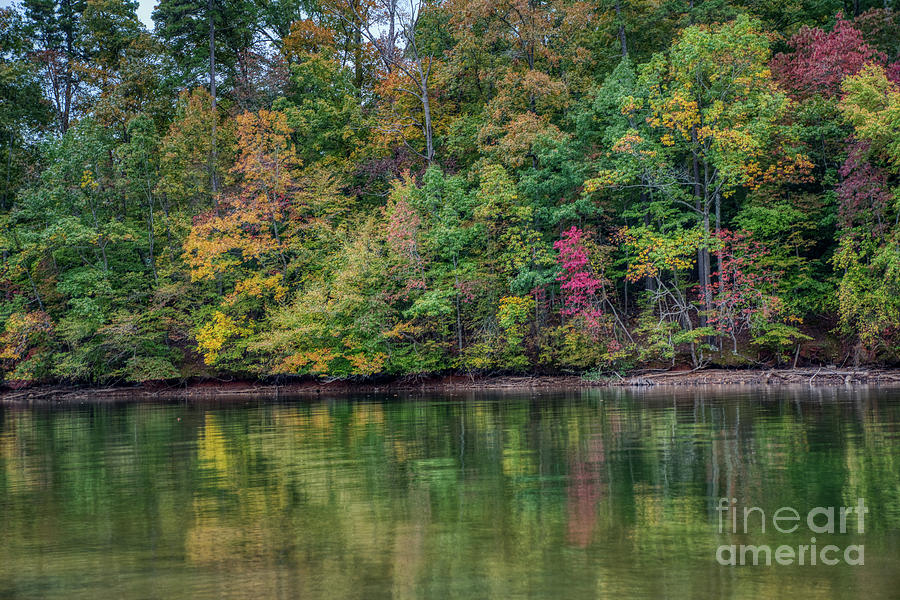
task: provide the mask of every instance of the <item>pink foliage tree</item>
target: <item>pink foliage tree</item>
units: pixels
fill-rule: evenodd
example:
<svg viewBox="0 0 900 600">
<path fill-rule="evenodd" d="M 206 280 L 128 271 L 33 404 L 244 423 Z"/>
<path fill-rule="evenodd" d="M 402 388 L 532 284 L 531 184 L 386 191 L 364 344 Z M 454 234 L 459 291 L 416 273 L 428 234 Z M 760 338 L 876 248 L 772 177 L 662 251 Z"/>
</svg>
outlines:
<svg viewBox="0 0 900 600">
<path fill-rule="evenodd" d="M 419 251 L 419 234 L 422 222 L 415 208 L 403 197 L 391 200 L 386 210 L 387 223 L 386 230 L 386 238 L 388 245 L 399 259 L 399 263 L 391 269 L 403 279 L 404 288 L 399 297 L 406 298 L 411 291 L 425 289 L 426 285 L 424 274 L 424 262 Z"/>
<path fill-rule="evenodd" d="M 574 226 L 562 234 L 562 238 L 553 244 L 559 255 L 557 260 L 563 271 L 557 276 L 564 298 L 564 307 L 561 312 L 565 315 L 582 319 L 589 331 L 598 332 L 601 328 L 600 318 L 603 314 L 599 307 L 602 298 L 603 282 L 593 273 L 585 244 L 585 233 Z"/>
</svg>

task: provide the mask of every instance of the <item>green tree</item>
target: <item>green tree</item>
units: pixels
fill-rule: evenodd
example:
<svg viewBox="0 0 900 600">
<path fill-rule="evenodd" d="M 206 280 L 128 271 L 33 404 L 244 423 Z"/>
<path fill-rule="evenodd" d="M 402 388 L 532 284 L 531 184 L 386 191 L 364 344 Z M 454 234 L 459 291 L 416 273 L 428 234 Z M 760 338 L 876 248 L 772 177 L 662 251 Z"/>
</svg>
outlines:
<svg viewBox="0 0 900 600">
<path fill-rule="evenodd" d="M 4 8 L 0 10 L 0 98 L 0 145 L 2 151 L 0 158 L 0 177 L 5 185 L 0 201 L 0 208 L 8 209 L 28 167 L 35 159 L 32 141 L 51 123 L 52 115 L 49 104 L 44 100 L 37 65 L 27 57 L 32 41 L 27 37 L 22 17 L 12 9 Z"/>
</svg>

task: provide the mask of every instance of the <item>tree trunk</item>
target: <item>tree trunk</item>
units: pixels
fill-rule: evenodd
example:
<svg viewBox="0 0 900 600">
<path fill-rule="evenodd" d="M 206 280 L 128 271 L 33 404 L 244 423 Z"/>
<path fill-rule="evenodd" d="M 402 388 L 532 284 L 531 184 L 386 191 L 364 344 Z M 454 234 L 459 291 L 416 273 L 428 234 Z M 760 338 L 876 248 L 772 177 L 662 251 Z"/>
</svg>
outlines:
<svg viewBox="0 0 900 600">
<path fill-rule="evenodd" d="M 214 12 L 213 0 L 208 0 L 207 11 L 208 9 L 209 35 L 209 68 L 210 88 L 212 115 L 211 137 L 210 180 L 212 193 L 215 199 L 218 193 L 217 166 L 217 111 L 216 88 L 215 51 L 215 35 Z"/>
<path fill-rule="evenodd" d="M 108 274 L 109 269 L 107 256 L 105 249 L 107 241 L 103 232 L 100 226 L 93 200 L 88 195 L 88 201 L 96 231 L 98 235 L 98 245 L 101 253 L 104 275 Z"/>
<path fill-rule="evenodd" d="M 7 157 L 6 182 L 6 186 L 4 190 L 3 203 L 2 209 L 6 209 L 9 205 L 8 199 L 11 189 L 11 165 L 12 149 L 14 141 L 14 133 L 11 129 L 10 133 Z"/>
<path fill-rule="evenodd" d="M 461 319 L 460 294 L 459 289 L 459 275 L 457 271 L 454 275 L 456 287 L 455 303 L 456 313 L 456 323 L 458 347 L 459 352 L 462 353 L 463 349 L 463 339 Z M 454 272 L 458 267 L 457 258 L 454 256 L 453 260 Z"/>
<path fill-rule="evenodd" d="M 620 43 L 622 57 L 624 58 L 628 55 L 624 22 L 621 9 L 621 0 L 616 0 L 615 7 L 616 18 L 618 25 L 618 35 Z"/>
<path fill-rule="evenodd" d="M 721 230 L 721 194 L 716 192 L 715 199 L 715 232 L 717 237 L 719 237 Z M 718 280 L 720 285 L 720 292 L 723 274 L 723 256 L 721 248 L 716 251 Z"/>
<path fill-rule="evenodd" d="M 149 259 L 155 282 L 158 282 L 158 276 L 155 264 L 155 241 L 154 218 L 153 206 L 154 202 L 152 195 L 148 193 L 148 204 L 149 208 L 148 223 L 148 241 Z"/>
<path fill-rule="evenodd" d="M 707 315 L 711 309 L 711 298 L 709 286 L 710 282 L 709 261 L 708 249 L 702 245 L 697 249 L 698 267 L 698 276 L 704 308 L 699 317 L 699 326 L 704 327 L 707 322 Z M 705 198 L 705 192 L 703 182 L 700 178 L 699 169 L 700 169 L 699 158 L 695 150 L 693 154 L 692 165 L 694 180 L 695 210 L 701 218 L 705 237 L 708 238 L 709 230 L 709 208 Z M 692 137 L 696 144 L 697 139 L 696 128 L 692 132 Z M 703 244 L 707 243 L 705 238 Z"/>
<path fill-rule="evenodd" d="M 283 244 L 281 239 L 277 221 L 273 214 L 272 221 L 276 242 L 278 246 L 278 251 L 282 266 L 282 275 L 284 280 L 287 281 L 287 270 L 288 266 L 283 249 Z"/>
<path fill-rule="evenodd" d="M 428 86 L 428 76 L 422 70 L 421 61 L 419 68 L 422 80 L 422 101 L 424 117 L 424 132 L 426 144 L 426 159 L 429 166 L 434 162 L 433 134 L 429 99 Z"/>
<path fill-rule="evenodd" d="M 394 67 L 395 53 L 396 29 L 396 16 L 397 0 L 390 0 L 389 5 L 389 19 L 388 36 L 387 43 L 390 45 L 384 50 L 387 54 L 387 60 L 385 60 L 386 68 L 388 73 L 392 73 Z"/>
<path fill-rule="evenodd" d="M 41 311 L 45 311 L 45 307 L 43 303 L 33 278 L 31 274 L 31 266 L 29 265 L 25 270 L 30 284 Z"/>
<path fill-rule="evenodd" d="M 364 75 L 363 66 L 363 55 L 362 28 L 364 25 L 360 16 L 360 23 L 356 24 L 354 35 L 354 80 L 357 92 L 362 98 L 362 92 Z"/>
<path fill-rule="evenodd" d="M 644 208 L 643 221 L 645 227 L 649 228 L 650 222 L 650 217 L 647 211 L 649 200 L 648 195 L 646 191 L 641 191 L 641 202 Z M 645 291 L 651 292 L 656 290 L 656 278 L 648 275 L 645 279 L 644 287 Z"/>
<path fill-rule="evenodd" d="M 72 11 L 70 0 L 65 0 L 63 5 L 66 10 L 67 22 L 65 26 L 66 44 L 66 56 L 63 110 L 60 116 L 60 125 L 61 133 L 65 134 L 68 129 L 69 125 L 74 83 L 73 81 L 72 64 L 75 54 L 73 24 L 74 18 Z"/>
</svg>

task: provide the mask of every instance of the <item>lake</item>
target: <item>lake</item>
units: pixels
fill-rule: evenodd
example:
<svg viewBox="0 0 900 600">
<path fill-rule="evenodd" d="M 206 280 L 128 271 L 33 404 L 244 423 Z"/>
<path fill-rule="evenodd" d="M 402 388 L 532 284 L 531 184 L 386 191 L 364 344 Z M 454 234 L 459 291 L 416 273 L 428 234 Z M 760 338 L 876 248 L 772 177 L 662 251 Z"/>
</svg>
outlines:
<svg viewBox="0 0 900 600">
<path fill-rule="evenodd" d="M 377 395 L 217 402 L 89 403 L 73 406 L 0 406 L 0 598 L 706 598 L 897 598 L 900 587 L 900 388 L 700 388 L 640 390 L 596 389 L 550 392 Z M 730 546 L 756 546 L 761 564 L 729 565 Z M 793 549 L 793 563 L 764 565 L 761 545 Z M 838 529 L 839 507 L 858 507 L 846 513 L 845 532 Z M 867 508 L 860 533 L 858 498 Z"/>
</svg>

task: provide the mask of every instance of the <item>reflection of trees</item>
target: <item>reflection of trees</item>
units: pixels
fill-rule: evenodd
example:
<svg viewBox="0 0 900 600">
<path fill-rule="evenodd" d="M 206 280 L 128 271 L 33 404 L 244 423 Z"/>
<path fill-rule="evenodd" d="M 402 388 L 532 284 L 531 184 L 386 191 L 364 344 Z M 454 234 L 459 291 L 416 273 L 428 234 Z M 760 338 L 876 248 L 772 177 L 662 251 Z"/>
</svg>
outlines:
<svg viewBox="0 0 900 600">
<path fill-rule="evenodd" d="M 142 563 L 161 561 L 173 569 L 189 566 L 190 584 L 212 586 L 220 595 L 370 597 L 389 591 L 395 597 L 551 595 L 563 581 L 573 595 L 634 595 L 635 590 L 677 596 L 721 593 L 739 580 L 711 583 L 695 570 L 706 568 L 718 539 L 713 499 L 733 494 L 744 504 L 764 507 L 834 505 L 862 496 L 869 500 L 874 530 L 897 527 L 900 513 L 900 465 L 897 461 L 899 408 L 875 392 L 859 395 L 849 404 L 794 391 L 756 400 L 695 394 L 638 395 L 590 390 L 577 397 L 546 400 L 505 396 L 421 399 L 416 401 L 338 400 L 255 406 L 97 405 L 77 410 L 3 409 L 0 424 L 0 501 L 7 532 L 0 553 L 0 581 L 35 576 L 35 539 L 70 546 L 43 559 L 43 568 L 64 574 L 93 569 L 130 572 Z M 79 554 L 78 548 L 94 548 L 93 555 Z M 795 590 L 807 590 L 801 577 Z"/>
</svg>

